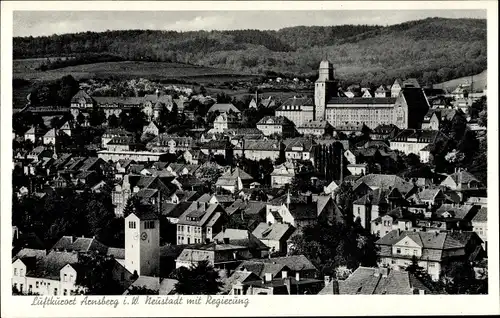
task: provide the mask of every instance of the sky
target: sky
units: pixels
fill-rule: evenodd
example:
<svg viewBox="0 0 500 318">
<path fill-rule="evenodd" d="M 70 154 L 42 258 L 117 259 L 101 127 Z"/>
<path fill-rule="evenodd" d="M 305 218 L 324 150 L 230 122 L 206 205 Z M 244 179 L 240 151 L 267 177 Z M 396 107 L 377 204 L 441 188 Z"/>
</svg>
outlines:
<svg viewBox="0 0 500 318">
<path fill-rule="evenodd" d="M 13 36 L 37 36 L 92 31 L 96 32 L 110 30 L 142 29 L 183 31 L 210 30 L 257 29 L 266 30 L 276 30 L 286 27 L 302 25 L 309 26 L 313 25 L 322 26 L 350 24 L 389 25 L 431 17 L 460 18 L 475 18 L 486 19 L 486 10 L 404 10 L 384 11 L 380 10 L 294 11 L 270 11 L 265 11 L 14 11 L 13 18 Z"/>
</svg>

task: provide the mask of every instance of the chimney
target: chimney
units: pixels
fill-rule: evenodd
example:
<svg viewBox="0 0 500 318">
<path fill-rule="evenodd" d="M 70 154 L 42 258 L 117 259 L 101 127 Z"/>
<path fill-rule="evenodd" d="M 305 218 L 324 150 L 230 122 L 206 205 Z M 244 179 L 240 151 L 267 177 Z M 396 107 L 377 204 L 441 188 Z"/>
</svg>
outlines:
<svg viewBox="0 0 500 318">
<path fill-rule="evenodd" d="M 272 274 L 270 273 L 265 273 L 265 281 L 267 282 L 272 281 Z"/>
<path fill-rule="evenodd" d="M 296 281 L 300 281 L 300 273 L 298 272 L 297 271 L 295 277 Z"/>
</svg>

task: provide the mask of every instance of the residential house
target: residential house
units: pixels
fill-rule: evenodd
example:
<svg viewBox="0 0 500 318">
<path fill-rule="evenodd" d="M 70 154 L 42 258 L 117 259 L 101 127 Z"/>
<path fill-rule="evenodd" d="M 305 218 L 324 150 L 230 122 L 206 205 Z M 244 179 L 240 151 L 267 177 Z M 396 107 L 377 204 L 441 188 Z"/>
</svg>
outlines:
<svg viewBox="0 0 500 318">
<path fill-rule="evenodd" d="M 228 129 L 236 128 L 239 124 L 240 121 L 235 113 L 222 113 L 216 117 L 213 123 L 213 129 L 209 132 L 212 133 L 222 133 L 226 131 Z"/>
<path fill-rule="evenodd" d="M 131 290 L 134 288 L 144 288 L 150 291 L 154 291 L 156 295 L 175 295 L 175 286 L 178 281 L 176 279 L 157 277 L 142 275 L 137 278 L 123 294 L 124 295 L 129 295 Z"/>
<path fill-rule="evenodd" d="M 347 167 L 348 171 L 353 175 L 366 175 L 368 172 L 368 164 L 364 163 L 359 163 L 361 164 L 348 164 Z"/>
<path fill-rule="evenodd" d="M 199 165 L 203 163 L 208 159 L 207 155 L 202 152 L 201 150 L 197 149 L 192 149 L 190 150 L 185 150 L 182 156 L 186 162 L 186 163 L 190 164 Z"/>
<path fill-rule="evenodd" d="M 416 191 L 416 186 L 411 182 L 405 180 L 400 177 L 395 175 L 381 174 L 369 174 L 358 178 L 358 176 L 353 184 L 353 188 L 356 192 L 357 187 L 362 187 L 363 185 L 368 186 L 369 189 L 373 190 L 380 189 L 389 189 L 396 188 L 404 197 L 408 196 L 412 194 Z"/>
<path fill-rule="evenodd" d="M 313 136 L 320 137 L 326 135 L 333 135 L 333 131 L 334 131 L 333 127 L 329 122 L 325 120 L 314 121 L 310 120 L 312 121 L 303 122 L 300 126 L 297 127 L 297 131 L 301 134 L 305 136 Z"/>
<path fill-rule="evenodd" d="M 234 285 L 238 286 L 243 283 L 250 281 L 255 281 L 261 278 L 251 271 L 243 270 L 244 271 L 235 270 L 224 282 L 224 286 L 222 287 L 221 294 L 227 295 L 232 295 L 239 294 L 240 289 L 238 288 L 233 289 Z"/>
<path fill-rule="evenodd" d="M 364 88 L 364 90 L 362 87 L 362 91 L 363 93 L 362 98 L 373 98 L 373 96 L 369 89 L 368 88 Z"/>
<path fill-rule="evenodd" d="M 323 192 L 328 195 L 330 195 L 333 197 L 335 190 L 340 186 L 341 182 L 338 180 L 333 180 L 331 183 L 324 187 L 324 191 Z"/>
<path fill-rule="evenodd" d="M 235 269 L 240 264 L 242 260 L 250 259 L 252 255 L 248 247 L 244 246 L 225 243 L 220 243 L 213 242 L 203 245 L 198 245 L 185 248 L 181 253 L 176 260 L 176 268 L 184 267 L 188 268 L 202 261 L 207 261 L 218 271 L 220 276 L 227 277 L 229 272 Z"/>
<path fill-rule="evenodd" d="M 53 157 L 54 152 L 52 151 L 54 150 L 50 150 L 43 146 L 38 146 L 34 148 L 27 154 L 26 159 L 32 160 L 35 164 L 36 163 L 42 160 L 42 158 L 48 158 Z"/>
<path fill-rule="evenodd" d="M 190 205 L 179 218 L 177 225 L 177 245 L 188 244 L 201 244 L 207 241 L 212 241 L 214 236 L 221 230 L 226 218 L 226 213 L 224 209 L 221 205 L 196 201 L 191 203 Z"/>
<path fill-rule="evenodd" d="M 233 285 L 233 294 L 239 295 L 301 295 L 305 294 L 312 295 L 316 294 L 323 288 L 324 284 L 322 280 L 307 278 L 301 278 L 299 273 L 295 277 L 287 276 L 288 271 L 282 271 L 282 277 L 278 278 L 272 279 L 270 275 L 266 275 L 263 280 L 248 281 Z"/>
<path fill-rule="evenodd" d="M 396 188 L 377 188 L 358 199 L 353 202 L 353 217 L 355 221 L 358 217 L 362 226 L 370 231 L 371 223 L 372 221 L 385 214 L 396 207 L 403 206 L 405 202 L 404 198 L 400 191 Z"/>
<path fill-rule="evenodd" d="M 237 168 L 231 168 L 224 173 L 220 176 L 216 183 L 216 188 L 223 189 L 232 193 L 234 193 L 244 188 L 248 188 L 250 184 L 255 179 L 251 176 L 240 168 L 236 167 Z"/>
<path fill-rule="evenodd" d="M 192 149 L 195 143 L 193 138 L 189 137 L 182 137 L 174 135 L 170 135 L 165 133 L 157 135 L 154 139 L 147 143 L 146 148 L 154 152 L 165 152 L 174 154 L 180 151 L 184 151 Z"/>
<path fill-rule="evenodd" d="M 291 184 L 292 181 L 296 174 L 296 168 L 294 162 L 286 162 L 275 167 L 271 175 L 271 188 L 281 188 Z"/>
<path fill-rule="evenodd" d="M 238 199 L 226 207 L 226 211 L 229 217 L 228 224 L 239 224 L 243 228 L 253 231 L 260 223 L 266 221 L 266 203 L 261 201 L 244 200 Z"/>
<path fill-rule="evenodd" d="M 232 112 L 236 114 L 240 114 L 241 113 L 239 109 L 235 107 L 232 103 L 214 103 L 216 104 L 212 105 L 208 111 L 208 113 L 216 112 L 223 113 L 227 113 Z"/>
<path fill-rule="evenodd" d="M 42 129 L 37 126 L 32 126 L 24 135 L 24 139 L 25 141 L 30 140 L 33 144 L 37 144 L 40 140 L 41 141 L 45 133 Z"/>
<path fill-rule="evenodd" d="M 402 130 L 396 137 L 390 140 L 390 147 L 394 150 L 398 150 L 406 154 L 414 154 L 419 155 L 421 150 L 427 146 L 431 144 L 435 144 L 439 140 L 448 139 L 445 135 L 439 131 L 431 130 L 409 129 Z"/>
<path fill-rule="evenodd" d="M 133 137 L 133 134 L 121 128 L 115 128 L 113 129 L 107 129 L 104 133 L 101 138 L 102 147 L 105 148 L 108 142 L 112 140 L 113 138 L 118 137 Z"/>
<path fill-rule="evenodd" d="M 310 160 L 314 165 L 314 151 L 316 144 L 313 139 L 303 138 L 295 138 L 291 139 L 286 139 L 282 141 L 285 146 L 285 156 L 286 160 Z"/>
<path fill-rule="evenodd" d="M 450 123 L 458 116 L 462 116 L 465 120 L 465 115 L 461 110 L 442 108 L 436 109 L 430 109 L 424 117 L 422 124 L 422 129 L 431 130 L 438 130 L 442 127 L 442 123 L 445 121 Z"/>
<path fill-rule="evenodd" d="M 476 232 L 483 242 L 484 242 L 483 247 L 486 252 L 488 243 L 487 245 L 488 240 L 487 229 L 488 228 L 487 207 L 484 206 L 480 208 L 480 209 L 472 219 L 472 228 L 474 232 Z"/>
<path fill-rule="evenodd" d="M 43 136 L 43 144 L 46 145 L 54 145 L 56 144 L 57 132 L 55 128 L 53 128 L 49 130 Z"/>
<path fill-rule="evenodd" d="M 274 257 L 258 259 L 251 259 L 241 263 L 237 270 L 242 270 L 245 268 L 257 274 L 259 277 L 264 278 L 266 273 L 273 272 L 272 278 L 276 277 L 281 271 L 286 270 L 288 275 L 293 276 L 299 275 L 300 278 L 307 278 L 311 279 L 317 277 L 317 269 L 307 257 L 303 255 L 290 255 L 286 256 Z M 266 266 L 279 265 L 284 267 L 274 266 L 274 273 L 271 268 L 267 269 Z M 249 266 L 255 267 L 253 269 Z M 260 271 L 258 273 L 254 270 Z"/>
<path fill-rule="evenodd" d="M 374 140 L 388 140 L 393 138 L 398 134 L 400 130 L 396 125 L 392 124 L 380 124 L 371 131 L 370 137 Z"/>
<path fill-rule="evenodd" d="M 284 157 L 284 145 L 280 141 L 276 140 L 254 140 L 240 139 L 234 147 L 234 156 L 244 157 L 256 161 L 269 158 L 274 161 Z"/>
<path fill-rule="evenodd" d="M 283 116 L 265 116 L 257 123 L 257 127 L 265 136 L 269 136 L 277 134 L 283 137 L 283 138 L 292 137 L 296 134 L 294 123 L 287 118 Z"/>
<path fill-rule="evenodd" d="M 430 275 L 433 280 L 438 280 L 442 271 L 445 270 L 455 262 L 460 263 L 468 262 L 471 255 L 477 254 L 476 250 L 481 248 L 482 241 L 475 232 L 426 232 L 402 231 L 398 229 L 390 232 L 386 235 L 379 239 L 376 243 L 379 249 L 378 253 L 380 260 L 380 266 L 386 266 L 395 269 L 405 268 L 412 263 L 412 258 L 416 257 L 418 264 Z"/>
<path fill-rule="evenodd" d="M 318 202 L 314 202 L 312 195 L 309 195 L 304 198 L 291 198 L 289 195 L 274 199 L 267 203 L 266 212 L 266 223 L 287 223 L 300 230 L 306 226 L 315 224 L 318 220 Z"/>
<path fill-rule="evenodd" d="M 223 228 L 223 230 L 217 234 L 214 238 L 214 242 L 221 244 L 228 244 L 247 247 L 252 255 L 257 258 L 265 257 L 269 255 L 269 247 L 265 244 L 250 231 L 245 229 Z"/>
<path fill-rule="evenodd" d="M 71 137 L 74 129 L 74 125 L 72 121 L 68 121 L 64 123 L 59 129 L 67 135 Z"/>
<path fill-rule="evenodd" d="M 297 97 L 295 96 L 286 100 L 277 108 L 275 112 L 276 116 L 282 116 L 287 118 L 297 126 L 301 126 L 303 122 L 314 120 L 314 101 L 312 98 L 304 97 Z"/>
<path fill-rule="evenodd" d="M 143 134 L 146 135 L 146 134 L 154 136 L 158 136 L 159 134 L 159 129 L 156 124 L 152 121 L 149 124 L 143 127 Z"/>
<path fill-rule="evenodd" d="M 392 270 L 388 268 L 374 268 L 359 266 L 346 280 L 330 281 L 326 282 L 325 288 L 319 292 L 319 295 L 333 294 L 346 295 L 413 295 L 417 294 L 419 295 L 434 294 L 435 292 L 424 284 L 418 277 L 409 272 Z"/>
<path fill-rule="evenodd" d="M 437 217 L 445 219 L 449 219 L 453 220 L 458 224 L 460 229 L 470 230 L 472 227 L 472 220 L 479 211 L 481 207 L 477 205 L 462 205 L 450 204 L 446 203 L 441 205 L 434 213 Z"/>
<path fill-rule="evenodd" d="M 269 247 L 271 254 L 287 255 L 288 251 L 288 240 L 294 232 L 295 228 L 289 224 L 285 223 L 276 223 L 270 224 L 262 222 L 253 230 L 252 234 L 260 240 L 267 246 Z"/>
<path fill-rule="evenodd" d="M 446 196 L 441 189 L 435 188 L 436 189 L 429 188 L 425 188 L 427 189 L 422 189 L 418 192 L 409 197 L 408 200 L 415 204 L 424 204 L 429 208 L 433 206 L 439 206 L 447 200 Z"/>
<path fill-rule="evenodd" d="M 200 150 L 205 154 L 208 156 L 221 156 L 226 159 L 226 160 L 231 161 L 233 156 L 233 147 L 228 140 L 211 140 L 209 141 L 204 143 L 200 146 Z"/>
<path fill-rule="evenodd" d="M 447 177 L 442 181 L 440 185 L 449 189 L 457 191 L 476 189 L 484 187 L 481 181 L 480 181 L 472 174 L 465 170 L 460 169 Z"/>
</svg>

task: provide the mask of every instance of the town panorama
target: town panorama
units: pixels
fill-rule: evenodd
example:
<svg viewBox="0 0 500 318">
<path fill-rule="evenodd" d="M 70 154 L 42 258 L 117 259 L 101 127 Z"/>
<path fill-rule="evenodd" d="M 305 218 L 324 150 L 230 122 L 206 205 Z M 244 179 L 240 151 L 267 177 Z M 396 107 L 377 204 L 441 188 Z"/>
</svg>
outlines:
<svg viewBox="0 0 500 318">
<path fill-rule="evenodd" d="M 57 41 L 59 55 L 14 59 L 15 70 L 45 78 L 30 86 L 30 79 L 14 78 L 13 144 L 12 187 L 12 290 L 15 295 L 298 295 L 488 294 L 486 147 L 487 125 L 486 84 L 478 85 L 478 75 L 462 73 L 451 68 L 412 75 L 387 68 L 384 79 L 356 80 L 337 70 L 337 56 L 330 53 L 311 61 L 313 76 L 271 72 L 237 74 L 236 70 L 220 81 L 189 79 L 185 72 L 201 69 L 184 62 L 175 67 L 176 77 L 163 78 L 148 59 L 99 55 L 82 45 L 83 55 L 69 54 L 79 43 Z M 149 67 L 154 76 L 131 69 L 104 78 L 96 66 L 115 67 Z M 17 52 L 26 53 L 37 38 L 20 38 Z M 41 50 L 52 51 L 51 37 L 47 37 Z M 437 85 L 448 80 L 457 75 L 448 85 Z"/>
</svg>

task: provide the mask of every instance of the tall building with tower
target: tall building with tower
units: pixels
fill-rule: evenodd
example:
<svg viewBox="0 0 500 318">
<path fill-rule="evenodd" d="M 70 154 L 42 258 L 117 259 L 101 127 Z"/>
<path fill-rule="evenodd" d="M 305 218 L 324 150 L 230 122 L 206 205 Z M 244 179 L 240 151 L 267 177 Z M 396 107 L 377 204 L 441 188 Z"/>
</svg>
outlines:
<svg viewBox="0 0 500 318">
<path fill-rule="evenodd" d="M 325 120 L 326 116 L 326 104 L 329 98 L 338 95 L 338 83 L 334 77 L 334 69 L 332 64 L 328 60 L 324 60 L 320 62 L 319 71 L 319 75 L 317 80 L 315 83 L 315 93 L 314 104 L 315 108 L 313 121 L 320 121 Z"/>
<path fill-rule="evenodd" d="M 381 124 L 394 125 L 401 129 L 411 128 L 420 129 L 422 121 L 430 106 L 422 88 L 414 85 L 403 85 L 395 97 L 347 97 L 338 89 L 339 85 L 335 77 L 333 65 L 327 59 L 320 62 L 318 79 L 315 84 L 314 100 L 310 98 L 291 98 L 285 101 L 276 111 L 276 116 L 284 116 L 294 123 L 297 128 L 308 124 L 326 121 L 335 128 L 351 125 L 356 126 L 364 124 L 372 129 Z"/>
<path fill-rule="evenodd" d="M 125 217 L 125 268 L 132 273 L 136 273 L 140 276 L 153 276 L 158 277 L 160 270 L 160 223 L 157 214 L 151 211 L 141 212 L 137 211 Z"/>
</svg>

